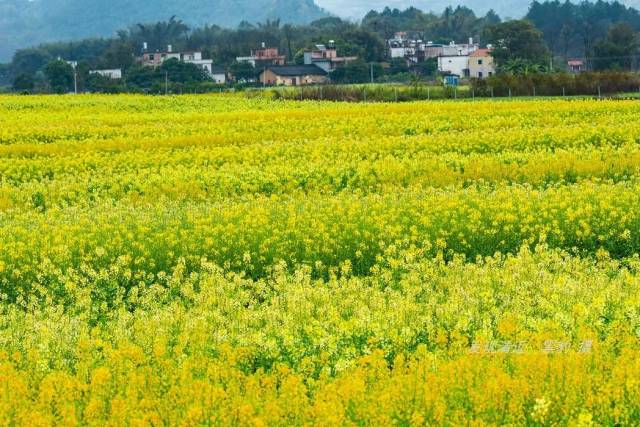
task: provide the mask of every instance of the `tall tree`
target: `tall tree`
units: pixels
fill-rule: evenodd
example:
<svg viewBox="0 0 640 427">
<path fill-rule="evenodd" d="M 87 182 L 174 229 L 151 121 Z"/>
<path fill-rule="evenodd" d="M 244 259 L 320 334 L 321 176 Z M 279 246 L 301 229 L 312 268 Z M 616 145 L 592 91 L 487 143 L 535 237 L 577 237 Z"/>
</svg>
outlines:
<svg viewBox="0 0 640 427">
<path fill-rule="evenodd" d="M 138 24 L 129 30 L 129 40 L 136 46 L 141 47 L 143 43 L 147 43 L 148 49 L 152 51 L 157 50 L 163 50 L 167 48 L 167 45 L 182 42 L 186 37 L 189 27 L 174 16 L 167 21 L 163 21 L 152 24 Z"/>
<path fill-rule="evenodd" d="M 48 63 L 44 70 L 46 76 L 51 90 L 56 93 L 65 93 L 73 90 L 74 76 L 74 71 L 71 65 L 61 60 L 56 60 Z"/>
<path fill-rule="evenodd" d="M 606 38 L 595 45 L 593 51 L 593 67 L 597 70 L 617 69 L 624 70 L 630 70 L 635 64 L 635 59 L 638 52 L 638 35 L 630 25 L 626 23 L 620 23 L 611 27 Z"/>
<path fill-rule="evenodd" d="M 510 21 L 489 27 L 485 30 L 485 40 L 494 46 L 492 53 L 498 67 L 503 67 L 510 61 L 516 60 L 525 61 L 533 65 L 546 65 L 549 58 L 549 52 L 543 40 L 541 31 L 535 28 L 530 21 L 522 20 Z"/>
</svg>

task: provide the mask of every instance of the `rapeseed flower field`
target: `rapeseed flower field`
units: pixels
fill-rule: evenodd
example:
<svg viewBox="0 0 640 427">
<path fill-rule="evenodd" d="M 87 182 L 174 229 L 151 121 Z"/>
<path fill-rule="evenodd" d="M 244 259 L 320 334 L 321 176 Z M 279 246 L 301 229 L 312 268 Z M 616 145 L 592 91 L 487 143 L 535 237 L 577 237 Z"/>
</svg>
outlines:
<svg viewBox="0 0 640 427">
<path fill-rule="evenodd" d="M 350 104 L 252 99 L 235 96 L 0 96 L 0 425 L 190 426 L 567 425 L 640 425 L 640 104 L 634 101 L 555 100 Z"/>
</svg>

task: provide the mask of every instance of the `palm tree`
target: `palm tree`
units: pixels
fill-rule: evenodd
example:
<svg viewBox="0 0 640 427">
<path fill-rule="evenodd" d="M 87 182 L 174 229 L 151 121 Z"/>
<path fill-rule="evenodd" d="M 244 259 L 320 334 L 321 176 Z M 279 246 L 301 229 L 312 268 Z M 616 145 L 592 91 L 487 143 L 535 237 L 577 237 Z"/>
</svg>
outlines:
<svg viewBox="0 0 640 427">
<path fill-rule="evenodd" d="M 172 16 L 168 21 L 164 21 L 153 24 L 145 24 L 139 23 L 131 31 L 131 35 L 136 41 L 140 43 L 144 42 L 148 43 L 149 49 L 163 49 L 169 44 L 183 40 L 189 29 L 188 26 L 174 16 Z"/>
<path fill-rule="evenodd" d="M 501 68 L 501 71 L 507 74 L 516 75 L 525 75 L 536 74 L 546 72 L 547 68 L 543 65 L 537 64 L 525 59 L 518 58 L 508 60 Z"/>
</svg>

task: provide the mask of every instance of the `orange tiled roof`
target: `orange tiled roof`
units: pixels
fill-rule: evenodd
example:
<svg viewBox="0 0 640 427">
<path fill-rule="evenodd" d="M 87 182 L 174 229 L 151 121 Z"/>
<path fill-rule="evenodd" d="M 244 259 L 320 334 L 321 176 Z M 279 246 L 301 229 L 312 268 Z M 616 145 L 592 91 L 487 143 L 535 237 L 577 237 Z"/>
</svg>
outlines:
<svg viewBox="0 0 640 427">
<path fill-rule="evenodd" d="M 484 57 L 489 56 L 490 50 L 488 49 L 478 49 L 469 56 L 474 57 Z"/>
</svg>

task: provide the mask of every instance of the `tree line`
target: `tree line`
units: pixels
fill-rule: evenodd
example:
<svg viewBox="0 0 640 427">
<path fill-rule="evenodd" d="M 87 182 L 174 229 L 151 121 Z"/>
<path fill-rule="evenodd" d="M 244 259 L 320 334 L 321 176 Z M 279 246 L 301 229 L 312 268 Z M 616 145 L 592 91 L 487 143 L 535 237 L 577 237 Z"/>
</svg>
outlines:
<svg viewBox="0 0 640 427">
<path fill-rule="evenodd" d="M 479 17 L 467 7 L 447 8 L 442 14 L 426 13 L 414 8 L 403 10 L 387 8 L 379 12 L 371 11 L 358 24 L 335 17 L 322 18 L 307 25 L 282 24 L 278 19 L 255 24 L 242 22 L 235 30 L 212 25 L 192 29 L 176 17 L 160 22 L 135 25 L 120 31 L 113 38 L 99 38 L 45 44 L 17 51 L 10 64 L 0 65 L 0 79 L 14 86 L 15 90 L 66 91 L 79 86 L 81 90 L 102 91 L 141 90 L 155 92 L 168 90 L 191 90 L 216 88 L 195 66 L 170 62 L 155 70 L 138 66 L 135 61 L 145 42 L 150 51 L 163 50 L 170 44 L 177 50 L 197 50 L 241 79 L 248 80 L 257 73 L 249 65 L 236 62 L 236 57 L 243 56 L 262 44 L 278 47 L 290 63 L 302 63 L 304 49 L 333 40 L 341 56 L 358 56 L 360 60 L 335 71 L 332 77 L 342 83 L 369 81 L 374 63 L 374 75 L 378 81 L 408 81 L 416 75 L 431 77 L 436 76 L 436 62 L 432 60 L 410 69 L 404 60 L 388 61 L 385 41 L 399 31 L 409 31 L 422 39 L 436 43 L 465 42 L 471 37 L 483 44 L 492 44 L 494 57 L 500 74 L 526 74 L 563 70 L 568 58 L 585 58 L 590 70 L 631 70 L 638 67 L 638 32 L 640 28 L 640 12 L 617 2 L 596 1 L 577 4 L 555 0 L 542 2 L 534 1 L 524 19 L 504 21 L 493 11 Z M 124 69 L 124 83 L 89 74 L 89 69 Z M 59 62 L 58 58 L 79 62 L 75 70 Z"/>
</svg>

